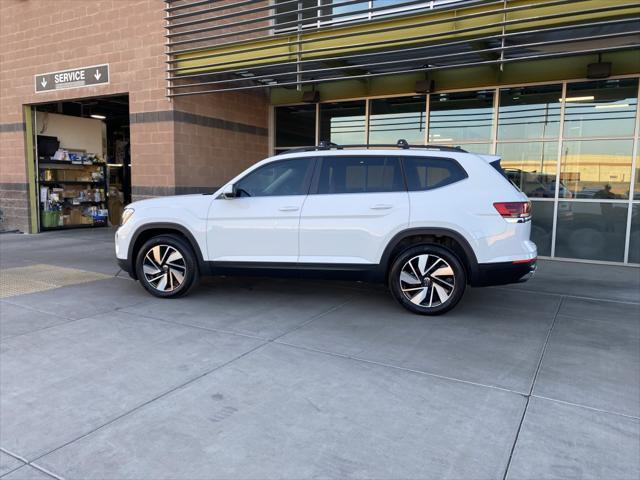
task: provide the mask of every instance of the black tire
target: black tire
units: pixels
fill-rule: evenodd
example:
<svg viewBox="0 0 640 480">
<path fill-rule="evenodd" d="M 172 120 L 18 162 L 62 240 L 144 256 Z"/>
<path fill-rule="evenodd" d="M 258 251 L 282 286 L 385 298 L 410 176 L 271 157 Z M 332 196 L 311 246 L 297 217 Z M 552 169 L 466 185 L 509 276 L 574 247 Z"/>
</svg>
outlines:
<svg viewBox="0 0 640 480">
<path fill-rule="evenodd" d="M 176 298 L 184 295 L 197 283 L 199 276 L 197 260 L 192 248 L 187 241 L 176 235 L 164 234 L 152 238 L 145 242 L 138 252 L 135 267 L 138 280 L 147 291 L 158 298 Z M 169 257 L 173 257 L 175 259 L 169 262 Z"/>
<path fill-rule="evenodd" d="M 447 248 L 429 243 L 411 247 L 399 254 L 394 260 L 388 275 L 388 285 L 395 299 L 404 307 L 411 312 L 424 315 L 436 315 L 444 313 L 455 307 L 463 296 L 467 281 L 465 269 L 457 256 Z"/>
</svg>

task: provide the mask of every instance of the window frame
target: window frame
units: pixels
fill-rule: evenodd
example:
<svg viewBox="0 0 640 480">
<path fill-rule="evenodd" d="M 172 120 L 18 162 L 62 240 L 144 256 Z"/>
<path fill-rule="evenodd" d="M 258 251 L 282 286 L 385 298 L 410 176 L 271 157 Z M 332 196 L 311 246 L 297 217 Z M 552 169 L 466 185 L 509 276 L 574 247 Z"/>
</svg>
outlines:
<svg viewBox="0 0 640 480">
<path fill-rule="evenodd" d="M 340 155 L 322 156 L 318 157 L 313 177 L 311 181 L 311 187 L 309 191 L 309 195 L 352 195 L 375 194 L 387 194 L 403 192 L 407 193 L 407 182 L 401 155 L 380 155 L 354 154 L 352 155 Z M 319 183 L 323 165 L 325 161 L 331 158 L 345 158 L 343 157 L 356 158 L 370 158 L 374 157 L 393 158 L 397 160 L 400 169 L 401 179 L 401 189 L 399 190 L 382 191 L 374 192 L 354 192 L 332 193 L 319 193 Z"/>
<path fill-rule="evenodd" d="M 285 197 L 292 196 L 305 196 L 309 195 L 313 177 L 317 168 L 319 158 L 316 156 L 300 156 L 302 157 L 285 158 L 272 161 L 264 164 L 248 172 L 241 178 L 233 182 L 234 189 L 238 188 L 239 183 L 264 168 L 271 167 L 277 164 L 292 161 L 296 161 L 309 160 L 310 162 L 304 177 L 303 184 L 303 193 L 290 195 L 270 195 L 252 196 L 244 197 L 242 196 L 236 197 L 245 199 Z"/>
<path fill-rule="evenodd" d="M 469 175 L 465 168 L 454 158 L 444 156 L 424 155 L 409 156 L 405 155 L 400 157 L 405 179 L 405 185 L 408 192 L 425 192 L 437 190 L 468 179 Z M 437 187 L 420 189 L 413 190 L 409 188 L 409 183 L 407 175 L 408 169 L 404 162 L 409 159 L 426 159 L 427 161 L 434 160 L 442 160 L 447 161 L 457 166 L 464 175 L 464 177 L 458 180 Z"/>
</svg>

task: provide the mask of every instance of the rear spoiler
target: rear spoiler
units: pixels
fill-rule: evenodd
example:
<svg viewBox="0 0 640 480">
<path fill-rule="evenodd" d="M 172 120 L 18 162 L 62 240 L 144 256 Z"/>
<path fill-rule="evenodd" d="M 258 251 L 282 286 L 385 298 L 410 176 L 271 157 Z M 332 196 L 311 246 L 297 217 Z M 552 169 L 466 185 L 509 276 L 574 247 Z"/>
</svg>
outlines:
<svg viewBox="0 0 640 480">
<path fill-rule="evenodd" d="M 501 158 L 500 156 L 492 155 L 476 155 L 491 165 L 497 171 L 503 176 L 508 179 L 506 174 L 502 168 L 501 165 Z"/>
<path fill-rule="evenodd" d="M 481 158 L 485 161 L 490 164 L 492 164 L 496 161 L 498 161 L 498 163 L 501 159 L 501 157 L 496 155 L 488 155 L 476 154 L 477 156 Z"/>
</svg>

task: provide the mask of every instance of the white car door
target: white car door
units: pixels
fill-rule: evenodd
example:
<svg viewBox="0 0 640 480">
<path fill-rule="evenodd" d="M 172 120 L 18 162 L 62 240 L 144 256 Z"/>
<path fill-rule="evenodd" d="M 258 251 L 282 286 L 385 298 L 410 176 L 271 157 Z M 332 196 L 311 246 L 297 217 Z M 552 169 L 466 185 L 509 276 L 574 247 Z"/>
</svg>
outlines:
<svg viewBox="0 0 640 480">
<path fill-rule="evenodd" d="M 310 157 L 270 162 L 252 171 L 235 183 L 236 198 L 218 198 L 213 201 L 208 213 L 207 230 L 207 243 L 209 260 L 216 262 L 273 262 L 296 263 L 299 253 L 299 220 L 302 207 L 308 191 L 315 159 Z"/>
<path fill-rule="evenodd" d="M 300 221 L 300 263 L 331 264 L 377 264 L 385 246 L 393 236 L 409 224 L 409 201 L 398 157 L 378 155 L 355 156 L 326 156 L 320 160 L 310 193 L 304 204 Z"/>
</svg>

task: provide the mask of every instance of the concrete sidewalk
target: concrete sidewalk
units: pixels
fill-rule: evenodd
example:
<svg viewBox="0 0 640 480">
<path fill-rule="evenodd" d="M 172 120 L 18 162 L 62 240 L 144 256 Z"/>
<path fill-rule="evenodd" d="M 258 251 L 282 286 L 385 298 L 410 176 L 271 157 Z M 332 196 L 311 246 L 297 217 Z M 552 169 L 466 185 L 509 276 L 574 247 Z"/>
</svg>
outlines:
<svg viewBox="0 0 640 480">
<path fill-rule="evenodd" d="M 305 479 L 310 478 L 443 479 L 637 479 L 640 472 L 640 268 L 543 261 L 535 279 L 523 285 L 468 290 L 460 306 L 444 316 L 428 318 L 406 313 L 380 285 L 231 278 L 208 279 L 187 298 L 166 301 L 153 298 L 125 275 L 119 275 L 113 259 L 112 232 L 104 229 L 55 232 L 33 236 L 0 234 L 1 299 L 0 304 L 0 478 L 4 479 Z"/>
</svg>

